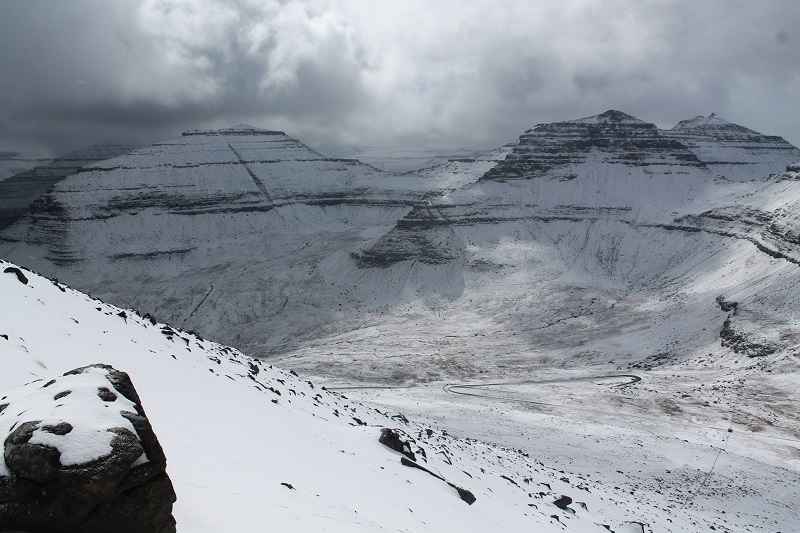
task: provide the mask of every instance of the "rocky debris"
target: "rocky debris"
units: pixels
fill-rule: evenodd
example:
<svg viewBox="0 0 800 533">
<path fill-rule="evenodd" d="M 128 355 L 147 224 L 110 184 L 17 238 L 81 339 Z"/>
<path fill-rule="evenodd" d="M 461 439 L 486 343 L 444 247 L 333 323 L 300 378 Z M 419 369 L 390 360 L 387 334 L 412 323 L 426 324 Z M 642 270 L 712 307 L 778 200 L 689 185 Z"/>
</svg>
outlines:
<svg viewBox="0 0 800 533">
<path fill-rule="evenodd" d="M 762 357 L 770 355 L 778 351 L 780 348 L 773 344 L 761 341 L 750 334 L 740 331 L 732 325 L 730 316 L 725 321 L 719 335 L 721 340 L 721 346 L 731 348 L 735 353 L 746 355 L 749 357 Z"/>
<path fill-rule="evenodd" d="M 400 461 L 403 465 L 419 469 L 443 481 L 453 488 L 457 491 L 461 499 L 470 505 L 476 501 L 476 497 L 468 490 L 458 486 L 450 482 L 440 475 L 417 463 L 416 455 L 412 449 L 413 439 L 407 436 L 402 430 L 396 429 L 383 428 L 378 441 L 391 449 L 403 454 Z M 417 452 L 427 462 L 427 456 L 423 448 L 417 447 Z M 403 436 L 408 437 L 404 441 Z"/>
<path fill-rule="evenodd" d="M 4 273 L 11 273 L 16 275 L 18 280 L 22 283 L 28 285 L 28 279 L 23 272 L 19 268 L 15 267 L 8 267 L 4 269 Z"/>
<path fill-rule="evenodd" d="M 728 301 L 721 295 L 716 298 L 717 304 L 723 312 L 733 312 L 733 316 L 737 314 L 738 302 L 732 301 Z"/>
<path fill-rule="evenodd" d="M 48 533 L 57 531 L 142 533 L 147 532 L 169 533 L 176 530 L 171 510 L 176 496 L 166 470 L 166 458 L 128 375 L 109 366 L 99 364 L 76 369 L 44 384 L 33 382 L 4 396 L 0 417 L 0 437 L 4 442 L 4 462 L 0 464 L 0 528 L 18 529 L 34 533 Z"/>
</svg>

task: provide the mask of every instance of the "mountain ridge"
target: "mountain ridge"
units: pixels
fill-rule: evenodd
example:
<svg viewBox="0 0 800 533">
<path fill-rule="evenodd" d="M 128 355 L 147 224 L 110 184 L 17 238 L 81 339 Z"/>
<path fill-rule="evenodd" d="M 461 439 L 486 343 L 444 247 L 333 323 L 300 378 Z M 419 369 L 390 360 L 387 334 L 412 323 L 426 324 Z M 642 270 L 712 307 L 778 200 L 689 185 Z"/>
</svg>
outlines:
<svg viewBox="0 0 800 533">
<path fill-rule="evenodd" d="M 122 306 L 148 311 L 161 320 L 237 346 L 263 363 L 287 366 L 329 388 L 350 387 L 348 395 L 433 418 L 455 434 L 499 442 L 556 465 L 568 480 L 588 472 L 615 482 L 634 499 L 652 507 L 650 529 L 666 532 L 679 507 L 693 513 L 679 529 L 694 531 L 700 521 L 733 531 L 795 529 L 789 503 L 767 495 L 774 478 L 797 484 L 796 446 L 799 423 L 800 328 L 795 295 L 800 288 L 800 178 L 785 162 L 794 152 L 752 137 L 720 138 L 706 129 L 680 138 L 643 121 L 612 111 L 597 117 L 537 126 L 512 143 L 481 156 L 415 172 L 387 173 L 348 159 L 326 158 L 287 136 L 225 133 L 181 137 L 94 167 L 59 182 L 26 218 L 0 234 L 0 254 Z M 638 377 L 632 384 L 613 381 L 619 375 Z M 709 471 L 720 456 L 726 467 Z"/>
</svg>

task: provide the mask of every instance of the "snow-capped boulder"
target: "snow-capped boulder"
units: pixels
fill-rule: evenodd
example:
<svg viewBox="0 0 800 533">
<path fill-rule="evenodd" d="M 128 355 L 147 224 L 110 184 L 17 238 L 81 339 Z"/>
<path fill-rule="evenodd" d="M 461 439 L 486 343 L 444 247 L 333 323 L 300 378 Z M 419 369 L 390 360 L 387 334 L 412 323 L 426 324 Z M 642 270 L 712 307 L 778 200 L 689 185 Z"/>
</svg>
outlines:
<svg viewBox="0 0 800 533">
<path fill-rule="evenodd" d="M 165 470 L 166 459 L 128 374 L 100 364 L 75 369 L 51 381 L 37 380 L 9 393 L 0 400 L 0 438 L 4 443 L 4 461 L 0 461 L 0 528 L 16 528 L 34 532 L 66 531 L 165 532 L 176 531 L 171 507 L 177 498 Z"/>
</svg>

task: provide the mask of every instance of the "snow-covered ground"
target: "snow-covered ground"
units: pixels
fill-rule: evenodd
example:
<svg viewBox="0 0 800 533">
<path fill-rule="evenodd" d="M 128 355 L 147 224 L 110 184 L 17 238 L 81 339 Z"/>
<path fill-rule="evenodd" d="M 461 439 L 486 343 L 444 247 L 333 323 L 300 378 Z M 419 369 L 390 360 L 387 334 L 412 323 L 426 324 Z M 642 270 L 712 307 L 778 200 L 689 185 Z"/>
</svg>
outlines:
<svg viewBox="0 0 800 533">
<path fill-rule="evenodd" d="M 450 436 L 442 428 L 408 420 L 393 408 L 383 411 L 320 387 L 231 349 L 109 305 L 23 269 L 21 280 L 10 263 L 1 260 L 0 291 L 4 304 L 0 310 L 0 356 L 4 360 L 0 391 L 15 407 L 24 401 L 23 390 L 11 390 L 31 382 L 48 380 L 74 368 L 101 362 L 129 373 L 168 459 L 168 471 L 178 496 L 174 511 L 180 532 L 261 531 L 265 528 L 292 531 L 562 531 L 603 532 L 605 523 L 617 531 L 636 531 L 634 522 L 654 521 L 660 513 L 629 505 L 626 491 L 580 473 L 569 479 L 562 472 L 518 450 Z M 397 428 L 411 439 L 415 462 L 431 472 L 403 465 L 400 454 L 377 442 L 383 427 Z M 16 411 L 11 408 L 0 413 L 0 430 L 6 431 Z M 63 451 L 79 453 L 81 461 L 102 449 L 75 450 L 68 446 Z M 564 495 L 575 501 L 564 510 L 553 503 Z M 476 498 L 471 505 L 457 488 L 468 491 Z M 55 424 L 57 412 L 40 415 Z M 680 518 L 677 522 L 687 529 L 692 520 Z"/>
</svg>

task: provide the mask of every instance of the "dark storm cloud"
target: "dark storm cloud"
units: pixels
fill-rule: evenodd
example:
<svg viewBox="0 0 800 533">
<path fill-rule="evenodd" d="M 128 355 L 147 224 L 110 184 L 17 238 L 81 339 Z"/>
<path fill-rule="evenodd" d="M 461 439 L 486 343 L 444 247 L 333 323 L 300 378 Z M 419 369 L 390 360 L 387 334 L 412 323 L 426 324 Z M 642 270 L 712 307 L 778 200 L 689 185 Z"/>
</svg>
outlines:
<svg viewBox="0 0 800 533">
<path fill-rule="evenodd" d="M 107 140 L 147 143 L 172 137 L 189 128 L 226 126 L 240 122 L 284 130 L 312 144 L 417 143 L 498 146 L 539 122 L 577 118 L 616 107 L 667 128 L 681 119 L 713 111 L 752 128 L 800 143 L 800 64 L 800 41 L 791 29 L 800 26 L 800 4 L 792 0 L 764 2 L 716 1 L 541 0 L 536 2 L 455 1 L 322 0 L 294 1 L 238 0 L 72 0 L 66 1 L 6 0 L 0 4 L 0 146 L 47 145 L 57 152 Z"/>
<path fill-rule="evenodd" d="M 104 140 L 108 131 L 134 142 L 149 142 L 201 124 L 268 117 L 302 120 L 310 116 L 326 122 L 342 121 L 355 110 L 364 96 L 358 85 L 361 70 L 339 29 L 297 5 L 288 7 L 275 3 L 256 8 L 240 2 L 125 2 L 81 1 L 59 2 L 14 1 L 0 5 L 0 68 L 5 73 L 0 84 L 5 104 L 0 112 L 0 135 L 8 145 L 18 141 L 42 141 L 62 150 Z M 305 32 L 308 22 L 316 26 Z"/>
</svg>

